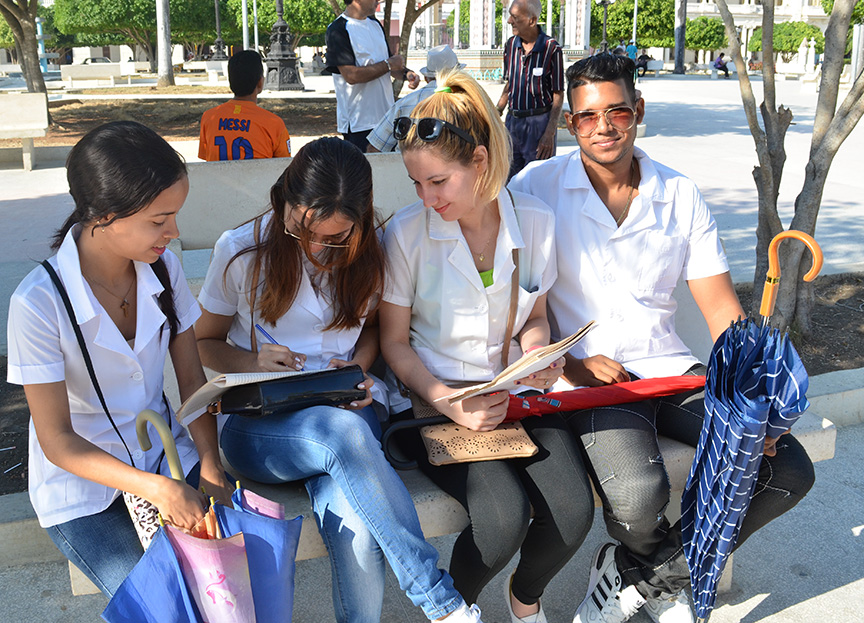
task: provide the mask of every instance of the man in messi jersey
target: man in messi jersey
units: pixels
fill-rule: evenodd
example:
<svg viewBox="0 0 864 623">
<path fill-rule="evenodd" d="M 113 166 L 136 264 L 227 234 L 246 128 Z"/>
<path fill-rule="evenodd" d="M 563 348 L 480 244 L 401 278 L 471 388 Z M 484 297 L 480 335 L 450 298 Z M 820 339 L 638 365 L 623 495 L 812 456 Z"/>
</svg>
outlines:
<svg viewBox="0 0 864 623">
<path fill-rule="evenodd" d="M 257 51 L 245 50 L 232 56 L 228 63 L 229 84 L 235 98 L 204 112 L 202 116 L 199 145 L 199 158 L 208 161 L 217 161 L 259 158 L 290 157 L 290 136 L 281 118 L 257 105 L 257 100 L 264 87 L 264 71 L 261 56 Z"/>
</svg>

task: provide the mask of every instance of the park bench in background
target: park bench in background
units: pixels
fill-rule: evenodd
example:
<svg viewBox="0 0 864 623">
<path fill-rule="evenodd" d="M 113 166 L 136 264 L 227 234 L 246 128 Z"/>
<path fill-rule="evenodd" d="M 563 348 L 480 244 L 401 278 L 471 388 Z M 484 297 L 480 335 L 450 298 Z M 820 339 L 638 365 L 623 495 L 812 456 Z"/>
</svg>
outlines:
<svg viewBox="0 0 864 623">
<path fill-rule="evenodd" d="M 45 136 L 49 127 L 47 97 L 44 93 L 21 93 L 0 96 L 0 139 L 20 138 L 22 140 L 23 166 L 26 171 L 32 170 L 35 160 L 35 154 L 33 138 Z"/>
<path fill-rule="evenodd" d="M 91 81 L 108 80 L 113 87 L 122 76 L 121 63 L 95 63 L 87 64 L 61 65 L 61 77 L 63 81 L 68 81 L 68 86 L 72 89 L 75 80 L 84 80 Z"/>
</svg>

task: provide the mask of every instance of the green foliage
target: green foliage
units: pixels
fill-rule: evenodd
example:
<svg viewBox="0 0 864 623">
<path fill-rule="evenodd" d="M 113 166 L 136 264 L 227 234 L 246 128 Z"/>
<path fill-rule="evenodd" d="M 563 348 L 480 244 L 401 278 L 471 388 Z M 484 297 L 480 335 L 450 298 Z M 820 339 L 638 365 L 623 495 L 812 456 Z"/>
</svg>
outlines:
<svg viewBox="0 0 864 623">
<path fill-rule="evenodd" d="M 773 44 L 775 53 L 779 53 L 784 62 L 789 62 L 798 51 L 799 47 L 804 39 L 815 39 L 815 52 L 821 55 L 824 51 L 824 35 L 818 27 L 804 22 L 780 22 L 773 26 Z M 755 29 L 752 37 L 747 49 L 752 52 L 758 52 L 762 50 L 761 27 Z"/>
<path fill-rule="evenodd" d="M 864 0 L 858 0 L 853 9 L 851 20 L 851 24 L 864 24 Z M 821 5 L 827 16 L 833 11 L 834 0 L 821 0 Z"/>
<path fill-rule="evenodd" d="M 728 40 L 726 36 L 724 24 L 721 19 L 701 16 L 693 20 L 687 19 L 685 49 L 698 50 L 716 50 L 728 47 Z"/>
<path fill-rule="evenodd" d="M 0 48 L 14 48 L 15 44 L 12 32 L 5 18 L 0 20 Z"/>
<path fill-rule="evenodd" d="M 637 20 L 637 44 L 640 48 L 649 47 L 674 47 L 674 0 L 639 0 Z M 633 0 L 620 0 L 608 7 L 607 22 L 607 40 L 610 49 L 615 48 L 620 40 L 629 41 L 632 35 L 634 4 Z M 591 45 L 597 48 L 602 40 L 603 7 L 592 1 L 591 8 Z"/>
<path fill-rule="evenodd" d="M 317 44 L 318 36 L 309 40 L 309 35 L 322 35 L 329 24 L 334 18 L 332 9 L 328 0 L 283 0 L 283 17 L 295 35 L 302 36 L 304 45 L 323 45 L 323 37 Z M 259 38 L 264 46 L 269 40 L 269 34 L 277 19 L 275 2 L 258 2 L 258 14 Z M 226 0 L 232 17 L 233 26 L 242 37 L 242 0 Z M 250 32 L 252 28 L 252 5 L 251 0 L 248 3 Z"/>
<path fill-rule="evenodd" d="M 38 15 L 43 21 L 43 32 L 47 37 L 44 42 L 47 50 L 70 47 L 74 45 L 74 37 L 69 36 L 59 32 L 56 27 L 55 23 L 53 6 L 42 6 L 40 5 L 38 9 Z M 0 48 L 14 48 L 15 44 L 12 32 L 5 19 L 0 19 Z"/>
</svg>

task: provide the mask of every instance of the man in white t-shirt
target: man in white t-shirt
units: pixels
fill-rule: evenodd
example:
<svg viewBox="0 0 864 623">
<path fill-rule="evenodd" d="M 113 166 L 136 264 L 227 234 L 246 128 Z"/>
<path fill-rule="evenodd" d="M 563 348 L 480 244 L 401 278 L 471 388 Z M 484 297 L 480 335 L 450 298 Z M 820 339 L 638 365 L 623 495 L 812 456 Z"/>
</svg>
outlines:
<svg viewBox="0 0 864 623">
<path fill-rule="evenodd" d="M 344 138 L 365 152 L 368 145 L 367 136 L 394 102 L 391 78 L 407 78 L 412 89 L 419 85 L 419 76 L 406 70 L 402 55 L 391 55 L 388 38 L 381 23 L 374 17 L 377 0 L 346 0 L 346 10 L 328 26 L 325 37 L 327 49 L 326 69 L 332 73 L 337 101 L 337 129 Z"/>
<path fill-rule="evenodd" d="M 559 275 L 548 296 L 550 323 L 555 340 L 570 334 L 593 318 L 598 326 L 567 354 L 563 381 L 556 389 L 610 384 L 632 379 L 704 373 L 704 369 L 675 332 L 673 291 L 680 277 L 685 280 L 715 340 L 743 312 L 735 293 L 715 222 L 695 184 L 634 147 L 637 125 L 645 115 L 645 103 L 634 90 L 634 62 L 625 56 L 601 54 L 577 62 L 566 71 L 571 113 L 564 116 L 581 149 L 570 154 L 531 164 L 513 178 L 509 187 L 538 196 L 555 210 Z M 616 623 L 627 620 L 643 606 L 653 620 L 662 623 L 691 623 L 694 619 L 687 595 L 689 575 L 683 551 L 680 524 L 670 525 L 663 515 L 670 500 L 669 481 L 656 440 L 659 433 L 696 447 L 704 415 L 704 392 L 698 390 L 626 405 L 577 411 L 568 417 L 570 428 L 582 440 L 592 478 L 601 498 L 607 530 L 621 544 L 605 543 L 595 555 L 587 594 L 573 622 Z M 739 535 L 739 545 L 753 532 L 795 505 L 813 484 L 813 466 L 798 441 L 790 435 L 767 442 L 751 505 Z"/>
</svg>

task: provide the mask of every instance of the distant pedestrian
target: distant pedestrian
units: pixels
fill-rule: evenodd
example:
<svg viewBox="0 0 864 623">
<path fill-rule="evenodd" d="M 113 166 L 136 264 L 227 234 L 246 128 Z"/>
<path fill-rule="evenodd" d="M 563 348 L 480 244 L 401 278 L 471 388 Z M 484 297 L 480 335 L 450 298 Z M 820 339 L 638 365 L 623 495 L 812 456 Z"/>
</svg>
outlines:
<svg viewBox="0 0 864 623">
<path fill-rule="evenodd" d="M 513 158 L 509 175 L 511 177 L 532 161 L 547 159 L 555 155 L 557 143 L 556 138 L 558 123 L 563 103 L 564 78 L 562 49 L 556 40 L 548 36 L 537 23 L 542 9 L 539 0 L 513 0 L 510 6 L 508 22 L 512 27 L 514 35 L 506 42 L 504 52 L 504 72 L 505 86 L 496 108 L 502 113 L 506 105 L 509 111 L 505 122 L 513 144 Z"/>
<path fill-rule="evenodd" d="M 245 50 L 232 56 L 228 62 L 228 75 L 230 87 L 235 98 L 204 112 L 202 116 L 199 144 L 199 158 L 208 161 L 219 161 L 290 156 L 290 136 L 283 120 L 278 116 L 257 106 L 258 95 L 264 90 L 264 70 L 261 56 L 257 51 Z"/>
<path fill-rule="evenodd" d="M 346 0 L 345 11 L 328 26 L 325 37 L 327 47 L 326 68 L 333 76 L 337 105 L 337 129 L 344 138 L 365 152 L 369 144 L 367 137 L 394 102 L 391 78 L 406 78 L 412 88 L 417 88 L 420 76 L 406 69 L 404 58 L 398 54 L 391 54 L 388 37 L 382 25 L 375 17 L 376 0 Z"/>
<path fill-rule="evenodd" d="M 638 52 L 638 48 L 636 44 L 635 40 L 631 39 L 629 43 L 625 48 L 626 54 L 629 58 L 635 62 L 637 57 Z"/>
<path fill-rule="evenodd" d="M 713 67 L 719 71 L 723 71 L 726 79 L 729 79 L 729 72 L 726 61 L 724 59 L 724 53 L 720 53 L 713 63 Z"/>
<path fill-rule="evenodd" d="M 447 45 L 441 45 L 430 49 L 427 55 L 427 64 L 418 71 L 425 78 L 427 85 L 399 99 L 387 112 L 368 136 L 369 145 L 368 152 L 392 152 L 398 148 L 398 142 L 393 135 L 393 125 L 396 118 L 410 116 L 416 105 L 434 93 L 437 87 L 436 74 L 443 70 L 462 69 L 465 65 L 459 63 L 456 53 Z"/>
</svg>

